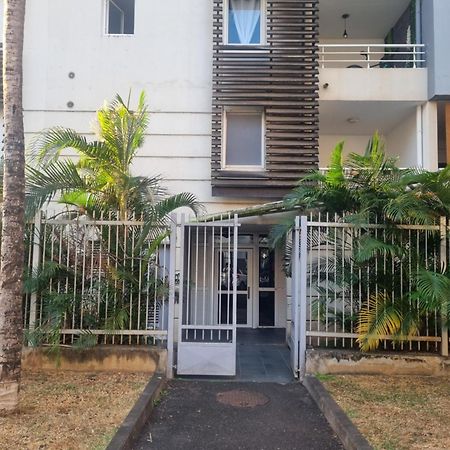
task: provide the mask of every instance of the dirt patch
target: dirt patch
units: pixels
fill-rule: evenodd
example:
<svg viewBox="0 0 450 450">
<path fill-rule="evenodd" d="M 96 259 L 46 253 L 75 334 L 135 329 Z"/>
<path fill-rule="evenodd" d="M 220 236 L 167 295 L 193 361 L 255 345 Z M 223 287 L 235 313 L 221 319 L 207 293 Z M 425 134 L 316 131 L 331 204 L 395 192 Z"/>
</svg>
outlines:
<svg viewBox="0 0 450 450">
<path fill-rule="evenodd" d="M 373 446 L 377 450 L 409 450 L 450 449 L 450 377 L 397 376 L 393 377 L 345 375 L 346 376 L 323 376 L 319 377 L 331 394 Z"/>
<path fill-rule="evenodd" d="M 97 450 L 104 449 L 150 379 L 150 374 L 122 373 L 87 373 L 43 371 L 35 372 L 24 371 L 22 381 L 20 410 L 14 414 L 0 416 L 0 449 L 55 450 Z"/>
</svg>

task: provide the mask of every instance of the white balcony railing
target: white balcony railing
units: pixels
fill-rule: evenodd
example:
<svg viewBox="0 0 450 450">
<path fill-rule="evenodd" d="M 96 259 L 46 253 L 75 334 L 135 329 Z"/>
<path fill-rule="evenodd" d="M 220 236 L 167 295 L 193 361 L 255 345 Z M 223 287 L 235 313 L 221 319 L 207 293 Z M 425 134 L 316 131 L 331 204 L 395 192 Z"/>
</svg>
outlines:
<svg viewBox="0 0 450 450">
<path fill-rule="evenodd" d="M 425 44 L 319 44 L 319 60 L 321 68 L 365 68 L 369 69 L 376 68 L 418 68 L 425 67 Z"/>
</svg>

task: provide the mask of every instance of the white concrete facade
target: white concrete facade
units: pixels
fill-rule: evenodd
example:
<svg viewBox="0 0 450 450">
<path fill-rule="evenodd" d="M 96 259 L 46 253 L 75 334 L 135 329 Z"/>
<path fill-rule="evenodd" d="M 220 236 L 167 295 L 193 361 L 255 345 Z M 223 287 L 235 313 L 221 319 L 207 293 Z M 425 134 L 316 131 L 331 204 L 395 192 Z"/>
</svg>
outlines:
<svg viewBox="0 0 450 450">
<path fill-rule="evenodd" d="M 131 91 L 134 100 L 142 89 L 146 91 L 151 113 L 151 119 L 146 142 L 136 159 L 135 170 L 137 174 L 161 174 L 171 192 L 186 190 L 193 192 L 211 213 L 261 203 L 265 199 L 240 199 L 213 197 L 211 193 L 210 157 L 211 143 L 212 65 L 212 3 L 204 0 L 167 0 L 163 2 L 136 0 L 135 31 L 133 35 L 112 36 L 105 33 L 105 0 L 27 0 L 24 60 L 24 95 L 25 127 L 27 141 L 44 128 L 59 125 L 70 127 L 90 136 L 96 108 L 119 92 L 124 97 Z M 377 129 L 384 136 L 388 153 L 398 157 L 400 166 L 423 166 L 432 169 L 437 168 L 437 126 L 436 107 L 427 100 L 427 68 L 394 69 L 349 69 L 343 68 L 320 68 L 320 167 L 327 166 L 330 151 L 339 140 L 346 140 L 346 151 L 362 151 L 372 133 Z M 322 38 L 320 44 L 356 44 L 363 50 L 366 45 L 384 43 L 375 30 L 366 37 L 359 35 L 352 39 Z"/>
</svg>

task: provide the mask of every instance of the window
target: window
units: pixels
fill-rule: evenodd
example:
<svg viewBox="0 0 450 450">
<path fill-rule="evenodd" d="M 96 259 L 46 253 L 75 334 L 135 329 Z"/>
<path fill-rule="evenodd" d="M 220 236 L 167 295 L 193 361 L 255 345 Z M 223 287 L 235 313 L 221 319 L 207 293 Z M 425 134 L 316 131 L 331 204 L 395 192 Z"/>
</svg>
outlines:
<svg viewBox="0 0 450 450">
<path fill-rule="evenodd" d="M 231 44 L 249 45 L 254 44 L 259 44 L 263 43 L 263 10 L 262 5 L 264 0 L 228 0 L 227 11 L 227 32 L 226 43 Z"/>
<path fill-rule="evenodd" d="M 107 0 L 106 7 L 106 34 L 127 35 L 134 34 L 135 8 L 135 0 Z"/>
<path fill-rule="evenodd" d="M 264 138 L 264 118 L 263 111 L 245 109 L 247 110 L 231 110 L 225 112 L 224 129 L 224 152 L 222 162 L 223 169 L 246 170 L 255 170 L 264 168 L 263 146 Z"/>
</svg>

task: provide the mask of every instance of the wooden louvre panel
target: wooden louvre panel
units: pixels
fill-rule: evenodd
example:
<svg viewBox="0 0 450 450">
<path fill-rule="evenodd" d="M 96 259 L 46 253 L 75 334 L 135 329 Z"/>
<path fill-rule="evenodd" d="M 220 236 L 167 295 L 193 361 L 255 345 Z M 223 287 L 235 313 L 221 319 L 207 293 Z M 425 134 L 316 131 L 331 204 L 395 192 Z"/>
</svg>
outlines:
<svg viewBox="0 0 450 450">
<path fill-rule="evenodd" d="M 212 148 L 212 183 L 213 195 L 221 196 L 258 197 L 270 197 L 279 198 L 295 186 L 299 179 L 318 165 L 318 0 L 262 0 L 266 7 L 266 45 L 224 45 L 225 17 L 228 0 L 214 0 L 213 39 L 214 43 L 213 63 Z M 249 107 L 262 108 L 265 113 L 265 170 L 253 172 L 222 170 L 223 111 L 234 107 Z"/>
</svg>

